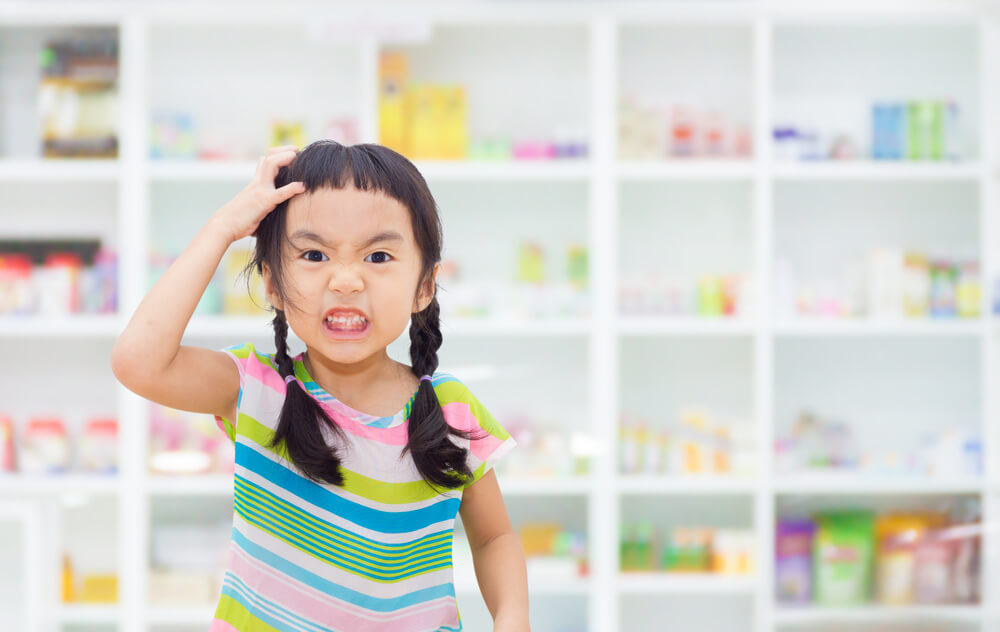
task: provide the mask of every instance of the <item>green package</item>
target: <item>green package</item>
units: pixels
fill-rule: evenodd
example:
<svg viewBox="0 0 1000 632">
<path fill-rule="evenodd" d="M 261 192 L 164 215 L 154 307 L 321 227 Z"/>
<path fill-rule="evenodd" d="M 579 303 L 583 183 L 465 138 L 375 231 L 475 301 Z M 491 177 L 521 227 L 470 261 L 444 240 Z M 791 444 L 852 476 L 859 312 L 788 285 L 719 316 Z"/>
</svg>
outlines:
<svg viewBox="0 0 1000 632">
<path fill-rule="evenodd" d="M 817 532 L 814 540 L 813 561 L 814 567 L 815 603 L 824 606 L 857 605 L 868 601 L 873 586 L 875 538 L 874 534 L 875 518 L 872 512 L 865 511 L 840 511 L 817 515 Z"/>
</svg>

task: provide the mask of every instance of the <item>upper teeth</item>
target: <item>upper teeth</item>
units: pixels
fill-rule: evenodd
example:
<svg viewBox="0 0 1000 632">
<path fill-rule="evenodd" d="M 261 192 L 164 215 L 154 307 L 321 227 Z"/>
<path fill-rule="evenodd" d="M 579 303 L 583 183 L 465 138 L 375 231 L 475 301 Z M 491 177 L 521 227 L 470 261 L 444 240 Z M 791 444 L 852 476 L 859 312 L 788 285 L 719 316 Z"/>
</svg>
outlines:
<svg viewBox="0 0 1000 632">
<path fill-rule="evenodd" d="M 326 320 L 333 323 L 355 325 L 366 322 L 364 318 L 360 316 L 327 316 Z"/>
</svg>

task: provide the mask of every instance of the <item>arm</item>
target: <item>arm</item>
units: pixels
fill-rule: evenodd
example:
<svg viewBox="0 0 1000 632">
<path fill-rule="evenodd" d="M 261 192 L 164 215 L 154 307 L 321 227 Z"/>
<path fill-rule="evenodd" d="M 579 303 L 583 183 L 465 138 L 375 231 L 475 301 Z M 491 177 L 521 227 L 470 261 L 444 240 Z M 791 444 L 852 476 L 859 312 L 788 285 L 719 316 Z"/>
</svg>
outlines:
<svg viewBox="0 0 1000 632">
<path fill-rule="evenodd" d="M 459 510 L 473 556 L 473 562 L 478 582 L 486 604 L 493 618 L 495 632 L 529 632 L 528 595 L 526 565 L 520 542 L 511 525 L 495 475 L 492 469 L 464 490 Z"/>
<path fill-rule="evenodd" d="M 178 409 L 215 414 L 233 418 L 240 384 L 238 369 L 225 352 L 180 345 L 181 338 L 200 299 L 227 249 L 232 242 L 254 232 L 261 219 L 280 202 L 301 191 L 301 183 L 292 183 L 275 191 L 273 184 L 277 169 L 294 159 L 295 153 L 285 148 L 275 148 L 259 162 L 254 179 L 246 188 L 214 214 L 142 300 L 113 347 L 110 359 L 113 372 L 123 385 L 146 399 Z"/>
</svg>

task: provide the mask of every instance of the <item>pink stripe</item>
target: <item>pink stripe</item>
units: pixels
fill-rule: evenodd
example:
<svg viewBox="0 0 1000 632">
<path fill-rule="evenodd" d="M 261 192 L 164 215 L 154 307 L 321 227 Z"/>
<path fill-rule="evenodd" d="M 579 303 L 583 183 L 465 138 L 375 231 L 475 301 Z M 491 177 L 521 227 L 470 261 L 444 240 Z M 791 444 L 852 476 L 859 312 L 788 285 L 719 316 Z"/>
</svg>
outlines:
<svg viewBox="0 0 1000 632">
<path fill-rule="evenodd" d="M 246 376 L 255 378 L 256 379 L 279 394 L 284 394 L 286 387 L 282 377 L 270 366 L 262 362 L 252 353 L 248 358 L 244 369 Z"/>
<path fill-rule="evenodd" d="M 209 632 L 240 632 L 236 628 L 229 623 L 223 620 L 217 619 L 213 619 L 210 627 Z"/>
<path fill-rule="evenodd" d="M 282 573 L 252 558 L 238 546 L 234 546 L 231 560 L 230 571 L 244 582 L 250 589 L 263 598 L 272 601 L 313 622 L 336 629 L 359 630 L 381 630 L 390 621 L 394 629 L 428 630 L 445 625 L 456 626 L 458 622 L 456 601 L 452 598 L 443 598 L 388 613 L 378 613 L 327 595 Z"/>
<path fill-rule="evenodd" d="M 458 429 L 472 432 L 476 435 L 483 434 L 484 438 L 471 440 L 470 449 L 473 455 L 484 461 L 503 440 L 481 429 L 478 421 L 467 403 L 461 402 L 452 402 L 442 406 L 446 420 L 449 425 Z"/>
</svg>

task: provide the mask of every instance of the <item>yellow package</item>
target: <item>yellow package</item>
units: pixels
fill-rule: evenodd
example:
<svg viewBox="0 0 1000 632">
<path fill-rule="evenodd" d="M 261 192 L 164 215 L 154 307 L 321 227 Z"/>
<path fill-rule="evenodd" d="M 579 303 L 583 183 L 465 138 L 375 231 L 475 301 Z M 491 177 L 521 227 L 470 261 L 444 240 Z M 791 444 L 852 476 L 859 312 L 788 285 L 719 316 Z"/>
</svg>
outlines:
<svg viewBox="0 0 1000 632">
<path fill-rule="evenodd" d="M 428 84 L 414 83 L 406 93 L 406 111 L 408 116 L 405 127 L 406 145 L 408 152 L 408 156 L 414 159 L 435 159 L 439 158 L 438 125 L 438 115 L 435 109 L 434 88 Z"/>
<path fill-rule="evenodd" d="M 406 141 L 406 126 L 407 120 L 406 103 L 408 67 L 408 61 L 404 53 L 381 53 L 379 64 L 379 103 L 378 107 L 379 125 L 379 143 L 405 155 L 410 154 Z"/>
<path fill-rule="evenodd" d="M 441 144 L 440 151 L 440 157 L 444 159 L 462 160 L 466 158 L 468 141 L 466 96 L 464 87 L 460 85 L 439 86 L 435 94 L 435 103 L 440 105 L 441 128 L 440 133 Z"/>
<path fill-rule="evenodd" d="M 96 574 L 83 576 L 82 587 L 79 601 L 86 603 L 116 603 L 118 600 L 118 579 L 117 575 L 111 574 L 104 575 Z"/>
</svg>

